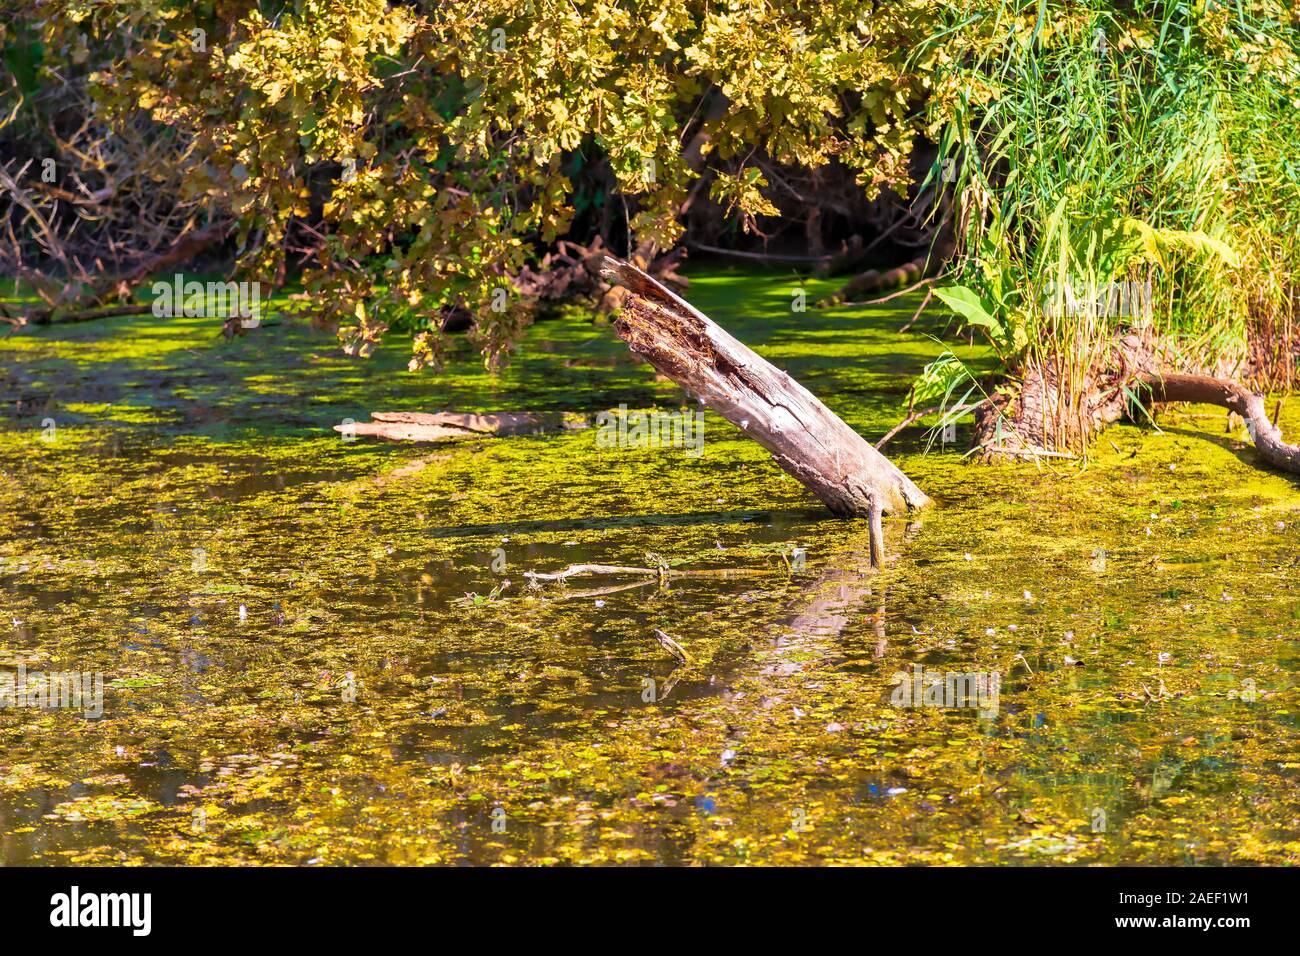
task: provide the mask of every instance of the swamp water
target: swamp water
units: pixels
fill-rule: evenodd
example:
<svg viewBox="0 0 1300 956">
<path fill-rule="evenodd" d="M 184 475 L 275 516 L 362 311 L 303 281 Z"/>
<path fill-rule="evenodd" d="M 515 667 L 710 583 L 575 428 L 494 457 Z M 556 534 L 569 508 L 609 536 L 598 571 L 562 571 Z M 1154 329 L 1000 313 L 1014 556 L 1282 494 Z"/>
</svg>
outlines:
<svg viewBox="0 0 1300 956">
<path fill-rule="evenodd" d="M 1200 407 L 1167 413 L 1153 429 L 1112 428 L 1087 466 L 973 465 L 910 429 L 888 453 L 937 503 L 918 523 L 886 522 L 891 563 L 882 575 L 865 574 L 866 523 L 835 520 L 731 425 L 709 413 L 701 456 L 692 449 L 598 447 L 595 428 L 430 447 L 343 440 L 330 426 L 383 409 L 575 412 L 682 407 L 681 392 L 635 361 L 608 328 L 577 314 L 533 326 L 512 367 L 493 380 L 466 353 L 443 376 L 407 373 L 400 341 L 365 362 L 342 358 L 331 337 L 275 317 L 273 302 L 263 327 L 224 343 L 213 320 L 136 318 L 24 332 L 0 341 L 0 672 L 101 674 L 103 716 L 68 707 L 0 707 L 0 858 L 3 862 L 190 863 L 1294 863 L 1300 860 L 1300 696 L 1297 691 L 1300 492 L 1295 479 L 1258 469 L 1244 433 L 1225 433 L 1223 413 Z M 922 333 L 898 334 L 916 302 L 791 314 L 792 278 L 717 271 L 695 274 L 689 299 L 804 384 L 873 441 L 898 420 L 912 376 L 942 347 Z M 523 573 L 586 563 L 646 566 L 665 562 L 673 569 L 727 574 L 529 584 Z M 680 641 L 692 659 L 681 667 L 653 638 L 656 627 Z M 1282 410 L 1285 433 L 1300 433 L 1295 402 Z"/>
</svg>

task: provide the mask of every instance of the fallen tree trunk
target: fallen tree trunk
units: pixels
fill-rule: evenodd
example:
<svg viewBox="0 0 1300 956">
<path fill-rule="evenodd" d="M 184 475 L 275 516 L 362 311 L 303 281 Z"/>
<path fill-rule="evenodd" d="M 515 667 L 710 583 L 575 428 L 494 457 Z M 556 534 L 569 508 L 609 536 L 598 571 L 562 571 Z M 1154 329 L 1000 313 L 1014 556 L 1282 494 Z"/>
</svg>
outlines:
<svg viewBox="0 0 1300 956">
<path fill-rule="evenodd" d="M 601 274 L 626 288 L 629 293 L 613 326 L 629 348 L 708 407 L 712 408 L 770 451 L 778 465 L 802 483 L 837 515 L 872 518 L 875 537 L 880 514 L 911 512 L 925 507 L 932 502 L 911 480 L 796 381 L 749 349 L 688 303 L 630 264 L 606 257 Z"/>
<path fill-rule="evenodd" d="M 372 422 L 350 422 L 333 426 L 334 430 L 348 435 L 373 437 L 394 441 L 417 442 L 443 442 L 479 437 L 529 434 L 563 429 L 563 416 L 523 412 L 488 413 L 484 414 L 447 412 L 433 413 L 403 412 L 372 412 Z"/>
<path fill-rule="evenodd" d="M 29 322 L 34 325 L 69 324 L 88 322 L 106 318 L 145 315 L 152 314 L 153 306 L 148 303 L 134 303 L 129 305 L 96 308 L 64 313 L 42 313 Z M 24 318 L 19 324 L 29 324 Z"/>
<path fill-rule="evenodd" d="M 874 269 L 870 269 L 855 276 L 839 288 L 834 294 L 819 302 L 818 306 L 825 307 L 859 301 L 868 295 L 883 291 L 903 288 L 940 273 L 955 251 L 955 243 L 945 236 L 932 247 L 910 261 L 883 272 Z"/>
</svg>

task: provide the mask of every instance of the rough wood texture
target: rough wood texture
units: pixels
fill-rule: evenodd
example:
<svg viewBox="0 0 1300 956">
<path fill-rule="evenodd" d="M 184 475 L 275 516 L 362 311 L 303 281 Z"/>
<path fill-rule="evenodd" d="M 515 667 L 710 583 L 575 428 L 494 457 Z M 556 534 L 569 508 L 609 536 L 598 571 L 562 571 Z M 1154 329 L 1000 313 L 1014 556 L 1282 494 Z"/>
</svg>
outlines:
<svg viewBox="0 0 1300 956">
<path fill-rule="evenodd" d="M 563 426 L 558 417 L 526 412 L 514 413 L 460 413 L 374 412 L 370 414 L 374 421 L 333 426 L 335 431 L 396 441 L 427 442 L 443 442 L 476 437 L 527 434 L 559 429 Z"/>
<path fill-rule="evenodd" d="M 912 481 L 797 382 L 749 349 L 692 306 L 628 263 L 606 257 L 601 273 L 610 281 L 621 284 L 630 292 L 614 327 L 632 351 L 646 358 L 656 369 L 737 426 L 771 453 L 778 465 L 802 483 L 838 516 L 870 517 L 873 512 L 900 513 L 921 509 L 932 502 Z"/>
</svg>

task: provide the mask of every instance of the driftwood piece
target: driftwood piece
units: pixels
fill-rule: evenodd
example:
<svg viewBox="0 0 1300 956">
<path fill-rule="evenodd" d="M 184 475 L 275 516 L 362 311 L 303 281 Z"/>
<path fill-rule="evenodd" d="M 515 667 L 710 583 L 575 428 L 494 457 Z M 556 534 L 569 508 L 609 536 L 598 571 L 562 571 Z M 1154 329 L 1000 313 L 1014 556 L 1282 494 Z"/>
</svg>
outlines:
<svg viewBox="0 0 1300 956">
<path fill-rule="evenodd" d="M 426 442 L 443 442 L 477 437 L 528 434 L 561 429 L 563 425 L 561 417 L 528 412 L 479 413 L 464 413 L 372 412 L 373 421 L 334 425 L 334 430 L 346 434 L 375 437 L 393 441 Z"/>
<path fill-rule="evenodd" d="M 778 465 L 802 483 L 837 515 L 859 517 L 919 510 L 932 502 L 911 480 L 795 380 L 749 349 L 688 303 L 628 263 L 606 257 L 602 275 L 630 290 L 614 328 L 634 352 L 646 358 L 657 370 L 744 431 L 772 454 Z"/>
<path fill-rule="evenodd" d="M 633 576 L 659 579 L 661 583 L 671 579 L 690 578 L 732 578 L 764 575 L 774 573 L 771 569 L 728 568 L 714 569 L 683 569 L 666 567 L 654 568 L 592 564 L 573 564 L 558 572 L 550 573 L 525 571 L 523 575 L 531 581 L 557 581 L 562 583 L 573 577 Z"/>
<path fill-rule="evenodd" d="M 662 576 L 662 572 L 656 569 L 637 567 L 590 564 L 568 565 L 561 572 L 549 573 L 526 571 L 524 576 L 532 580 L 563 581 L 575 576 L 607 576 L 628 575 L 652 577 Z"/>
</svg>

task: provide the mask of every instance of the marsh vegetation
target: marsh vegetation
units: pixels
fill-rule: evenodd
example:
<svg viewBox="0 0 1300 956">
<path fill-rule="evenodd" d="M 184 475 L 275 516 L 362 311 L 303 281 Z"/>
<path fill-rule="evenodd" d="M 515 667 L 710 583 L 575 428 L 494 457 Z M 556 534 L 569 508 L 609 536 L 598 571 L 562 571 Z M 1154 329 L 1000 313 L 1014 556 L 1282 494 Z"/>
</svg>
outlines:
<svg viewBox="0 0 1300 956">
<path fill-rule="evenodd" d="M 1300 411 L 1290 399 L 1300 347 L 1300 18 L 1284 2 L 597 0 L 0 3 L 0 863 L 483 863 L 1294 864 L 1300 860 L 1296 598 Z"/>
</svg>

